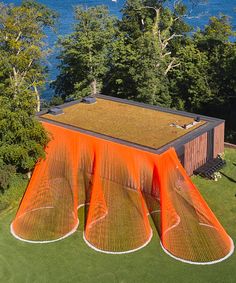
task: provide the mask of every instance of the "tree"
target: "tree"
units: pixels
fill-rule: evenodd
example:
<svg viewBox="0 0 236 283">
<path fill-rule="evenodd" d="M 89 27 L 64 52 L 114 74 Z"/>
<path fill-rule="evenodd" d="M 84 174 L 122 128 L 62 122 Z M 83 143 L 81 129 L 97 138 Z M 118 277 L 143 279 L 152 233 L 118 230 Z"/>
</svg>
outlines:
<svg viewBox="0 0 236 283">
<path fill-rule="evenodd" d="M 177 57 L 179 58 L 180 66 L 177 70 L 176 68 L 171 75 L 172 87 L 172 97 L 173 99 L 172 106 L 179 109 L 186 110 L 193 112 L 195 111 L 198 112 L 204 105 L 208 103 L 213 99 L 213 95 L 209 83 L 209 63 L 207 55 L 199 50 L 193 40 L 189 39 L 187 45 L 179 49 L 177 53 Z"/>
<path fill-rule="evenodd" d="M 42 64 L 42 61 L 48 53 L 43 40 L 45 36 L 44 29 L 47 27 L 53 27 L 56 19 L 56 14 L 45 6 L 36 2 L 30 0 L 28 1 L 23 1 L 22 6 L 11 6 L 0 4 L 0 71 L 0 92 L 6 94 L 9 98 L 15 102 L 16 107 L 21 103 L 23 94 L 26 96 L 25 101 L 28 100 L 27 108 L 30 104 L 39 111 L 40 109 L 40 100 L 38 88 L 43 86 L 45 82 L 45 69 Z M 29 107 L 33 111 L 33 107 Z"/>
<path fill-rule="evenodd" d="M 35 113 L 40 109 L 38 88 L 44 84 L 45 80 L 45 69 L 42 62 L 47 53 L 43 40 L 45 36 L 44 28 L 53 26 L 57 15 L 45 6 L 33 1 L 23 1 L 22 5 L 18 6 L 0 4 L 0 166 L 2 179 L 6 185 L 6 176 L 5 171 L 12 166 L 19 172 L 24 172 L 32 169 L 39 158 L 44 156 L 44 148 L 48 141 L 48 137 L 42 126 L 35 117 Z"/>
<path fill-rule="evenodd" d="M 104 6 L 98 6 L 85 9 L 80 6 L 75 8 L 75 17 L 77 21 L 74 32 L 70 35 L 60 40 L 58 45 L 62 48 L 59 58 L 61 60 L 60 73 L 53 85 L 57 93 L 63 96 L 82 97 L 89 94 L 96 95 L 102 87 L 102 80 L 109 69 L 108 62 L 110 54 L 110 50 L 114 35 L 115 29 L 115 21 L 114 17 L 110 16 L 108 9 Z"/>
<path fill-rule="evenodd" d="M 175 55 L 175 45 L 177 46 L 176 38 L 182 38 L 185 31 L 190 31 L 184 23 L 182 19 L 185 10 L 182 7 L 180 3 L 176 4 L 173 11 L 163 5 L 164 1 L 152 1 L 128 0 L 124 6 L 122 19 L 119 23 L 120 32 L 116 40 L 113 45 L 113 50 L 111 58 L 111 67 L 112 73 L 106 80 L 103 90 L 104 94 L 110 94 L 133 99 L 152 104 L 157 104 L 167 106 L 171 106 L 171 98 L 169 92 L 169 73 L 175 68 L 179 66 L 178 58 Z"/>
<path fill-rule="evenodd" d="M 14 166 L 18 172 L 25 172 L 32 169 L 39 157 L 44 157 L 44 146 L 48 143 L 48 138 L 46 133 L 40 123 L 35 118 L 31 116 L 25 111 L 19 109 L 15 111 L 12 111 L 11 105 L 7 104 L 4 100 L 0 98 L 0 159 L 2 164 Z"/>
<path fill-rule="evenodd" d="M 218 17 L 211 17 L 209 23 L 205 28 L 205 29 L 196 33 L 195 38 L 199 49 L 207 55 L 209 62 L 209 83 L 214 96 L 214 98 L 211 103 L 205 106 L 202 110 L 204 113 L 208 113 L 224 119 L 226 120 L 226 139 L 236 144 L 236 114 L 235 110 L 236 104 L 236 52 L 235 33 L 229 18 L 223 14 Z"/>
<path fill-rule="evenodd" d="M 202 30 L 198 30 L 192 37 L 189 37 L 184 47 L 180 47 L 176 55 L 179 59 L 180 63 L 180 67 L 174 70 L 171 74 L 172 87 L 171 91 L 173 99 L 173 106 L 183 108 L 189 111 L 195 111 L 203 114 L 215 116 L 226 120 L 227 137 L 230 137 L 230 140 L 235 142 L 236 134 L 236 118 L 235 114 L 236 96 L 236 45 L 233 40 L 235 35 L 228 17 L 221 14 L 221 16 L 210 18 L 209 24 Z"/>
<path fill-rule="evenodd" d="M 224 15 L 219 16 L 221 17 L 211 17 L 209 23 L 203 31 L 199 31 L 195 34 L 194 39 L 200 51 L 205 53 L 208 58 L 210 67 L 210 71 L 209 73 L 211 88 L 216 97 L 218 101 L 217 103 L 222 103 L 228 102 L 232 96 L 236 97 L 236 68 L 235 64 L 236 56 L 236 46 L 234 41 L 233 43 L 233 38 L 236 34 L 233 32 L 231 24 L 228 17 Z"/>
<path fill-rule="evenodd" d="M 135 100 L 136 94 L 136 84 L 133 78 L 133 74 L 135 73 L 135 69 L 134 65 L 137 60 L 137 55 L 133 45 L 129 41 L 126 36 L 124 32 L 118 30 L 115 36 L 115 40 L 112 42 L 111 55 L 109 61 L 109 71 L 104 78 L 103 83 L 102 93 L 106 95 L 114 96 L 127 99 L 131 99 Z"/>
</svg>

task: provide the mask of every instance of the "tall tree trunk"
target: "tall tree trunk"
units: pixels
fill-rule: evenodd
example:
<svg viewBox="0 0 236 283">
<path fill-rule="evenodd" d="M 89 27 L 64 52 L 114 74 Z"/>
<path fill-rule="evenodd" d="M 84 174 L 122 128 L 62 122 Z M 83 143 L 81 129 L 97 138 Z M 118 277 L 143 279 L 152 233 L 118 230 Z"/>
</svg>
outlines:
<svg viewBox="0 0 236 283">
<path fill-rule="evenodd" d="M 36 95 L 36 100 L 37 104 L 36 109 L 37 112 L 40 112 L 40 98 L 38 90 L 36 86 L 34 86 L 34 90 Z"/>
<path fill-rule="evenodd" d="M 92 96 L 94 96 L 95 97 L 97 93 L 97 82 L 95 78 L 91 83 Z"/>
</svg>

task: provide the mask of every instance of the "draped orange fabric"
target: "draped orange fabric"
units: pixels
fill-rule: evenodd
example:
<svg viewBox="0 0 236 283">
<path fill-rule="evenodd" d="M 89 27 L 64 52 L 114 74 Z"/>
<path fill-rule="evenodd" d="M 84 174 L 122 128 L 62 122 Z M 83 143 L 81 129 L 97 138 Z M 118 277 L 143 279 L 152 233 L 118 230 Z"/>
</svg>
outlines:
<svg viewBox="0 0 236 283">
<path fill-rule="evenodd" d="M 76 231 L 78 224 L 77 210 L 80 205 L 88 205 L 84 230 L 84 238 L 88 245 L 97 250 L 110 253 L 119 253 L 130 252 L 142 248 L 152 239 L 152 226 L 156 229 L 160 236 L 162 246 L 166 252 L 177 258 L 192 262 L 198 262 L 202 263 L 216 261 L 226 257 L 234 248 L 231 240 L 190 179 L 179 161 L 173 148 L 160 155 L 150 153 L 71 130 L 48 123 L 42 123 L 52 137 L 46 149 L 46 158 L 39 161 L 35 168 L 34 172 L 11 227 L 12 232 L 18 239 L 35 242 L 48 242 L 61 239 Z"/>
</svg>

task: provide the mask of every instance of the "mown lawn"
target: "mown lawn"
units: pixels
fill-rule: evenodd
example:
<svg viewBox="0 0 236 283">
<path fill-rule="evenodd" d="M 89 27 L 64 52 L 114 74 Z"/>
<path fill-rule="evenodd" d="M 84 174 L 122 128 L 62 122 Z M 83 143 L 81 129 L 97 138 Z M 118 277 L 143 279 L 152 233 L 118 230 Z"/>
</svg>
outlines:
<svg viewBox="0 0 236 283">
<path fill-rule="evenodd" d="M 116 282 L 123 283 L 127 282 L 131 283 L 135 282 L 150 283 L 158 282 L 163 283 L 167 282 L 206 283 L 230 283 L 236 282 L 236 253 L 227 260 L 218 264 L 207 266 L 201 266 L 191 265 L 179 262 L 171 258 L 163 252 L 160 246 L 158 237 L 156 231 L 150 244 L 143 249 L 134 253 L 125 255 L 109 255 L 96 252 L 88 247 L 83 241 L 81 228 L 74 234 L 70 237 L 62 241 L 49 244 L 30 244 L 19 241 L 12 237 L 9 231 L 9 225 L 14 216 L 16 209 L 0 213 L 0 282 L 12 282 L 17 283 L 24 282 L 58 282 L 82 282 L 111 283 Z M 236 150 L 226 150 L 227 167 L 222 170 L 225 176 L 217 182 L 204 180 L 198 177 L 194 177 L 193 180 L 197 185 L 210 206 L 233 239 L 236 243 Z M 80 213 L 80 218 L 82 218 L 83 213 Z"/>
</svg>

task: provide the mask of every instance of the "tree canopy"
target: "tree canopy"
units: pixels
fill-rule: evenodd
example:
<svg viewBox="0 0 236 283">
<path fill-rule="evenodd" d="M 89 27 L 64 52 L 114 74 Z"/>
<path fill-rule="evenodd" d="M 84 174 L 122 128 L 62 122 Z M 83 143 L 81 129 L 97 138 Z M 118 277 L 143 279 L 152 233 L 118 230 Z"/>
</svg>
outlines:
<svg viewBox="0 0 236 283">
<path fill-rule="evenodd" d="M 96 93 L 100 91 L 104 75 L 108 72 L 109 68 L 108 64 L 110 52 L 111 44 L 114 37 L 115 27 L 115 21 L 113 16 L 109 15 L 109 12 L 107 8 L 103 6 L 97 6 L 84 9 L 81 5 L 75 8 L 75 16 L 76 22 L 74 32 L 70 35 L 60 39 L 59 44 L 61 51 L 59 58 L 61 61 L 61 65 L 59 66 L 60 74 L 53 85 L 56 90 L 56 93 L 60 93 L 62 96 L 81 97 L 91 94 L 96 95 Z"/>
<path fill-rule="evenodd" d="M 44 147 L 48 141 L 48 137 L 40 123 L 35 119 L 35 114 L 40 108 L 39 88 L 43 86 L 45 82 L 46 71 L 43 62 L 48 52 L 44 42 L 46 27 L 53 27 L 56 19 L 56 14 L 45 6 L 30 0 L 31 1 L 25 1 L 19 6 L 0 4 L 0 162 L 1 172 L 5 166 L 14 166 L 17 171 L 27 171 L 33 168 L 38 158 L 44 156 Z"/>
<path fill-rule="evenodd" d="M 233 40 L 235 35 L 228 17 L 221 15 L 222 16 L 210 18 L 209 23 L 203 30 L 198 30 L 193 36 L 188 38 L 186 45 L 179 48 L 177 56 L 181 62 L 180 67 L 171 74 L 172 86 L 171 92 L 174 99 L 173 106 L 181 105 L 182 108 L 189 111 L 193 111 L 222 118 L 226 120 L 226 139 L 231 141 L 236 142 L 236 118 L 235 114 L 236 96 L 236 45 Z"/>
</svg>

